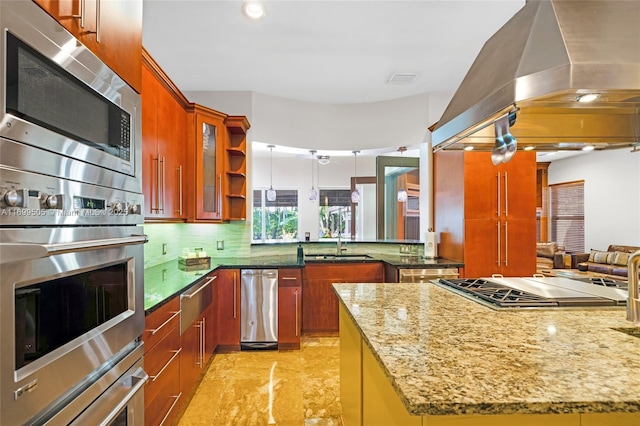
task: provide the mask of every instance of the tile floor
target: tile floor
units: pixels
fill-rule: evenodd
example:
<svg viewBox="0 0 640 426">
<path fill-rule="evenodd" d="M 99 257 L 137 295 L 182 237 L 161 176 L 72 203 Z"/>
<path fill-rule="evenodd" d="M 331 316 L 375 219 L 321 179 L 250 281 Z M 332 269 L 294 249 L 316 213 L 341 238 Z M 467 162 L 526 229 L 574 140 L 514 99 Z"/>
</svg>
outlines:
<svg viewBox="0 0 640 426">
<path fill-rule="evenodd" d="M 339 337 L 303 337 L 300 351 L 246 351 L 223 354 L 215 354 L 199 386 L 179 422 L 179 426 L 245 425 L 312 426 L 318 425 L 341 426 L 341 409 L 339 397 Z"/>
</svg>

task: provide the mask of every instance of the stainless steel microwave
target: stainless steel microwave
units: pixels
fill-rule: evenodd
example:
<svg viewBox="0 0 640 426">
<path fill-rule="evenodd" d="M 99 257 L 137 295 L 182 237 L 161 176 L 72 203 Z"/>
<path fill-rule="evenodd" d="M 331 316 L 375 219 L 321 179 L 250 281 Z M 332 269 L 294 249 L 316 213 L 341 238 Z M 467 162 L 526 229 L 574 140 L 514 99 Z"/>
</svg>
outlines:
<svg viewBox="0 0 640 426">
<path fill-rule="evenodd" d="M 32 1 L 0 2 L 0 25 L 2 29 L 0 67 L 2 78 L 0 93 L 1 106 L 0 137 L 4 139 L 2 155 L 4 164 L 20 169 L 137 192 L 141 192 L 141 97 L 104 63 Z M 47 155 L 61 157 L 48 163 L 57 162 L 56 170 L 44 170 L 29 157 Z M 74 176 L 71 167 L 64 167 L 65 160 L 81 161 L 84 167 L 89 167 L 89 172 Z M 32 149 L 20 150 L 9 143 L 19 144 Z M 7 164 L 7 157 L 16 164 Z"/>
</svg>

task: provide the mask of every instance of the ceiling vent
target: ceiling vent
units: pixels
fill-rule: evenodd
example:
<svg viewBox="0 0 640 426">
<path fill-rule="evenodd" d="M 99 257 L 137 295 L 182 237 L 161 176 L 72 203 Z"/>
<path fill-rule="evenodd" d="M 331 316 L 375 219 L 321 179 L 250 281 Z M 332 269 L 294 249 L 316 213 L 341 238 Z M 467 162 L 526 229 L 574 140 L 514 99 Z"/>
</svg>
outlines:
<svg viewBox="0 0 640 426">
<path fill-rule="evenodd" d="M 387 79 L 387 83 L 392 84 L 408 84 L 414 82 L 417 78 L 417 74 L 413 73 L 394 73 Z"/>
</svg>

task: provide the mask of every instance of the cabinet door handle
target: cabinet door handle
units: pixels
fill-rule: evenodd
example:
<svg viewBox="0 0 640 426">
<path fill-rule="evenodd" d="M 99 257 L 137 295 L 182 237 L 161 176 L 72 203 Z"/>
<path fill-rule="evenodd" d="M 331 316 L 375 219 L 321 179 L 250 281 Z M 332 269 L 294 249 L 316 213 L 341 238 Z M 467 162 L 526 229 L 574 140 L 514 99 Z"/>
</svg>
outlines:
<svg viewBox="0 0 640 426">
<path fill-rule="evenodd" d="M 101 0 L 96 0 L 96 42 L 100 44 L 101 34 Z"/>
<path fill-rule="evenodd" d="M 218 215 L 219 213 L 222 217 L 222 178 L 220 173 L 218 176 Z"/>
<path fill-rule="evenodd" d="M 500 223 L 498 220 L 497 225 L 497 265 L 499 266 L 501 262 L 501 230 Z"/>
<path fill-rule="evenodd" d="M 181 216 L 183 213 L 183 174 L 182 165 L 180 165 L 178 169 L 179 179 L 179 208 L 177 212 Z"/>
<path fill-rule="evenodd" d="M 182 350 L 182 348 L 177 349 L 179 350 L 174 351 L 173 350 L 174 354 L 170 359 L 160 370 L 156 375 L 152 376 L 150 376 L 151 381 L 155 381 L 165 370 L 171 363 L 180 353 Z"/>
<path fill-rule="evenodd" d="M 500 173 L 497 173 L 497 215 L 499 218 L 500 214 L 501 206 L 501 202 L 500 197 L 501 199 L 500 182 Z"/>
<path fill-rule="evenodd" d="M 201 320 L 202 325 L 201 330 L 201 339 L 200 363 L 200 367 L 203 368 L 204 366 L 204 358 L 206 338 L 206 318 L 203 317 L 202 322 Z"/>
<path fill-rule="evenodd" d="M 504 175 L 504 183 L 505 203 L 505 208 L 504 212 L 505 216 L 508 216 L 508 197 L 509 199 L 508 190 L 508 181 L 507 172 L 505 172 Z"/>
<path fill-rule="evenodd" d="M 504 229 L 505 227 L 505 256 L 504 265 L 507 266 L 508 266 L 508 224 L 505 220 Z"/>
<path fill-rule="evenodd" d="M 216 276 L 211 277 L 207 278 L 207 281 L 197 290 L 187 295 L 183 295 L 180 297 L 190 299 L 205 288 L 218 277 Z"/>
<path fill-rule="evenodd" d="M 157 328 L 152 330 L 148 330 L 146 331 L 151 331 L 151 335 L 154 335 L 170 322 L 177 316 L 181 314 L 181 310 L 178 311 L 173 313 L 173 315 Z"/>
<path fill-rule="evenodd" d="M 159 179 L 161 182 L 160 188 L 161 188 L 159 195 L 159 211 L 161 211 L 164 215 L 165 209 L 164 210 L 165 204 L 165 165 L 166 161 L 164 156 L 163 155 L 161 161 L 160 159 L 161 169 Z"/>
<path fill-rule="evenodd" d="M 295 277 L 281 277 L 283 281 L 284 280 L 291 280 L 295 281 L 299 278 Z"/>
<path fill-rule="evenodd" d="M 151 207 L 150 209 L 151 213 L 159 213 L 159 204 L 158 199 L 160 191 L 160 185 L 159 187 L 160 177 L 160 157 L 158 156 L 152 159 L 153 164 L 156 166 L 156 171 L 155 194 L 156 195 L 155 200 L 156 202 L 154 206 L 153 192 L 151 195 Z"/>
<path fill-rule="evenodd" d="M 202 368 L 202 334 L 203 324 L 201 319 L 195 326 L 195 327 L 199 329 L 199 345 L 197 358 L 195 364 L 201 368 Z"/>
<path fill-rule="evenodd" d="M 299 334 L 299 306 L 298 295 L 298 291 L 297 288 L 294 292 L 295 296 L 295 335 L 298 336 Z"/>
<path fill-rule="evenodd" d="M 178 402 L 182 394 L 182 392 L 181 391 L 178 395 L 174 396 L 175 400 L 174 401 L 160 423 L 159 426 L 163 426 L 169 415 L 171 413 Z"/>
<path fill-rule="evenodd" d="M 80 27 L 83 28 L 85 27 L 85 1 L 87 0 L 81 0 L 77 3 L 79 3 L 79 14 L 76 15 L 72 15 L 72 18 L 80 18 Z"/>
<path fill-rule="evenodd" d="M 237 281 L 236 276 L 236 272 L 234 272 L 233 277 L 233 318 L 236 319 L 237 317 L 237 294 L 236 283 Z"/>
</svg>

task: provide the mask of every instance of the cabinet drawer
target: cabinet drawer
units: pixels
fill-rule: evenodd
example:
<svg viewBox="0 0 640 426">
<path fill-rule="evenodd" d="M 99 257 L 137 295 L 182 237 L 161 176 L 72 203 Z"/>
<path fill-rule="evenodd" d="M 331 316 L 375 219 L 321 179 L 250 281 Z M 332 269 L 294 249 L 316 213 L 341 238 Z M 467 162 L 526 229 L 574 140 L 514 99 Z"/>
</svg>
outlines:
<svg viewBox="0 0 640 426">
<path fill-rule="evenodd" d="M 160 374 L 162 369 L 167 365 L 174 356 L 180 349 L 180 336 L 178 331 L 178 327 L 173 327 L 169 333 L 165 336 L 162 339 L 152 350 L 146 352 L 144 358 L 145 370 L 151 378 Z"/>
<path fill-rule="evenodd" d="M 151 349 L 175 327 L 179 325 L 180 318 L 179 309 L 179 298 L 175 297 L 152 313 L 146 316 L 145 321 L 145 329 L 142 335 L 142 339 L 145 344 L 145 354 Z"/>
<path fill-rule="evenodd" d="M 179 356 L 173 359 L 166 367 L 164 371 L 154 381 L 150 379 L 145 388 L 145 424 L 157 426 L 162 423 L 169 426 L 179 411 L 180 397 L 180 382 L 179 378 L 180 370 Z"/>
<path fill-rule="evenodd" d="M 298 287 L 302 285 L 302 273 L 300 268 L 293 268 L 289 269 L 278 269 L 278 287 Z"/>
</svg>

